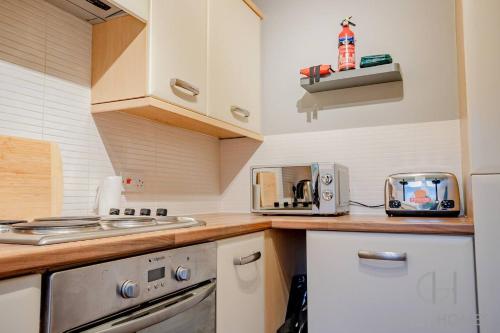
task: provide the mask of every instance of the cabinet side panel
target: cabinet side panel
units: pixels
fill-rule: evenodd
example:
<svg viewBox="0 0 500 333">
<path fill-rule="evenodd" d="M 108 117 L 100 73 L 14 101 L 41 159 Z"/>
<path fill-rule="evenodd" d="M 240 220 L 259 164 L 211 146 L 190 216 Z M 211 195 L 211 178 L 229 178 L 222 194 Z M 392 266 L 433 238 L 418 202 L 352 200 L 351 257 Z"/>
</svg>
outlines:
<svg viewBox="0 0 500 333">
<path fill-rule="evenodd" d="M 41 275 L 36 274 L 0 281 L 0 332 L 39 333 L 40 303 L 41 305 Z M 22 316 L 19 314 L 22 310 Z"/>
<path fill-rule="evenodd" d="M 131 16 L 123 16 L 110 21 L 93 26 L 92 47 L 92 104 L 142 97 L 146 95 L 147 81 L 147 33 L 146 24 Z"/>
<path fill-rule="evenodd" d="M 499 253 L 500 223 L 500 175 L 481 175 L 479 176 L 472 176 L 472 184 L 475 212 L 474 223 L 475 221 L 475 248 L 478 292 L 478 304 L 480 316 L 481 333 L 490 333 L 497 332 L 500 325 L 500 318 L 497 311 L 500 307 L 500 257 Z"/>
</svg>

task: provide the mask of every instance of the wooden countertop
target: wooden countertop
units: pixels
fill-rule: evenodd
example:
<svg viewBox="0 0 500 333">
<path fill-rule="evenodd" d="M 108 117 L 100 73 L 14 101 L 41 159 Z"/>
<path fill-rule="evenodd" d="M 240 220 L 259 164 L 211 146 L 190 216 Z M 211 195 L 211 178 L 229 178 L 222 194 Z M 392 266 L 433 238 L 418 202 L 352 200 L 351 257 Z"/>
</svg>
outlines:
<svg viewBox="0 0 500 333">
<path fill-rule="evenodd" d="M 319 230 L 396 233 L 462 235 L 472 235 L 474 231 L 473 220 L 464 217 L 458 218 L 407 218 L 380 216 L 350 215 L 334 217 L 262 216 L 247 214 L 204 214 L 195 216 L 207 222 L 206 226 L 193 228 L 154 232 L 92 240 L 41 246 L 0 244 L 0 278 L 45 271 L 109 260 L 115 258 L 119 258 L 186 245 L 215 240 L 273 228 L 282 229 Z"/>
</svg>

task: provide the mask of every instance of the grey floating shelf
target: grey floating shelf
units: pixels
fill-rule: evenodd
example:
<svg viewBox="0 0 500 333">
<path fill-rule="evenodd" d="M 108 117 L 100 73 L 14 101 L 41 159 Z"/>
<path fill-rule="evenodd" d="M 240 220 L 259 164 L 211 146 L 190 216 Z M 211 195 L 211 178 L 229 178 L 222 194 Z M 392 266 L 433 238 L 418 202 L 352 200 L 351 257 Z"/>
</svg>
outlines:
<svg viewBox="0 0 500 333">
<path fill-rule="evenodd" d="M 390 64 L 339 72 L 333 73 L 327 76 L 321 77 L 320 82 L 316 82 L 312 84 L 309 83 L 309 78 L 301 78 L 300 81 L 302 87 L 306 90 L 311 93 L 355 87 L 398 81 L 402 81 L 399 63 L 392 63 Z"/>
</svg>

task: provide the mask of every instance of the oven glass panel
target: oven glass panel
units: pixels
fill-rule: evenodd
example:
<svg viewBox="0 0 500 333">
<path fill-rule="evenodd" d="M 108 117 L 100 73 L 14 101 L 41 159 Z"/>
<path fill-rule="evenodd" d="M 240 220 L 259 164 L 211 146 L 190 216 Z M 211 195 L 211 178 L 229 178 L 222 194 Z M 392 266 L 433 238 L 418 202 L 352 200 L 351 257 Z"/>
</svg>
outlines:
<svg viewBox="0 0 500 333">
<path fill-rule="evenodd" d="M 165 267 L 161 267 L 153 270 L 148 271 L 148 282 L 156 281 L 165 277 Z"/>
</svg>

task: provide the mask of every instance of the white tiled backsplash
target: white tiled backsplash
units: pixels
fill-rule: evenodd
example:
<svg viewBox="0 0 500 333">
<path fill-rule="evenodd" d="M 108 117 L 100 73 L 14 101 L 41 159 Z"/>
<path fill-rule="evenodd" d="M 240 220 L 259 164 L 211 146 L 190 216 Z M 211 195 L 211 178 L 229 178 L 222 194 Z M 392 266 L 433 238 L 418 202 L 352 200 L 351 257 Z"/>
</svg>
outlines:
<svg viewBox="0 0 500 333">
<path fill-rule="evenodd" d="M 50 140 L 60 143 L 64 172 L 64 215 L 85 214 L 92 210 L 96 187 L 101 177 L 123 173 L 139 174 L 145 178 L 145 189 L 142 193 L 127 194 L 122 205 L 133 208 L 148 207 L 167 207 L 172 214 L 225 211 L 248 212 L 250 207 L 249 165 L 280 163 L 301 163 L 315 161 L 336 161 L 350 167 L 352 199 L 372 204 L 383 203 L 383 181 L 388 174 L 407 171 L 451 171 L 461 177 L 459 120 L 425 123 L 266 136 L 265 141 L 260 147 L 251 140 L 241 139 L 220 141 L 215 138 L 163 125 L 120 113 L 90 116 L 91 26 L 40 0 L 1 0 L 0 5 L 0 134 Z M 354 207 L 353 212 L 375 213 L 371 210 Z M 383 209 L 374 211 L 383 215 Z"/>
<path fill-rule="evenodd" d="M 90 214 L 93 206 L 97 184 L 105 176 L 133 172 L 145 178 L 145 191 L 124 196 L 123 206 L 135 208 L 146 207 L 167 207 L 172 214 L 186 214 L 196 212 L 211 212 L 219 210 L 219 142 L 215 138 L 163 125 L 120 113 L 92 117 L 90 113 L 91 25 L 76 18 L 41 0 L 1 0 L 0 5 L 0 134 L 48 140 L 59 143 L 63 161 L 64 183 L 64 197 L 63 214 L 68 215 Z"/>
<path fill-rule="evenodd" d="M 346 165 L 350 170 L 351 199 L 372 205 L 384 204 L 384 181 L 389 174 L 402 172 L 435 171 L 447 171 L 455 173 L 461 185 L 461 157 L 459 120 L 348 129 L 266 136 L 263 144 L 259 148 L 248 139 L 225 140 L 221 142 L 221 164 L 222 210 L 228 212 L 248 212 L 250 208 L 250 166 L 268 164 L 286 164 L 331 161 Z M 350 212 L 368 214 L 385 214 L 384 209 L 370 209 L 352 206 Z"/>
</svg>

